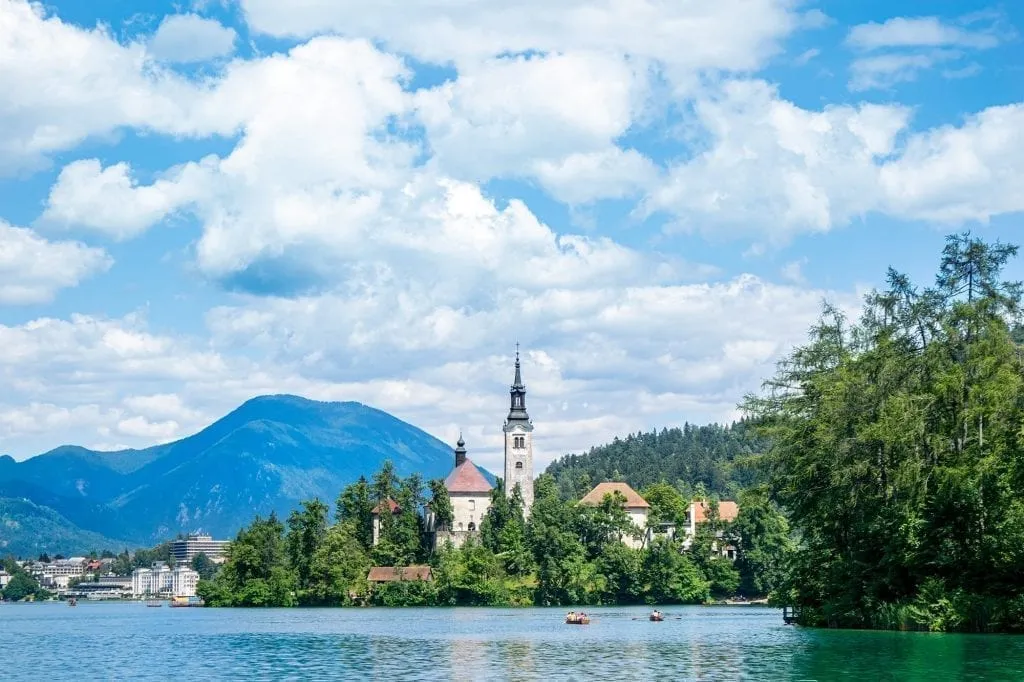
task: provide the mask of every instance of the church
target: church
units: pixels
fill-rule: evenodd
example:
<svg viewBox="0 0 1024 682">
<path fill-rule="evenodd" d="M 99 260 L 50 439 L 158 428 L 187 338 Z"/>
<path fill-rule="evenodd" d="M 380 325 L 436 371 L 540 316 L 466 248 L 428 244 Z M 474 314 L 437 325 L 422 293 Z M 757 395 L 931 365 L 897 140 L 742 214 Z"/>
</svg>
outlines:
<svg viewBox="0 0 1024 682">
<path fill-rule="evenodd" d="M 433 530 L 435 547 L 449 540 L 456 548 L 465 543 L 466 539 L 479 533 L 480 524 L 490 505 L 491 485 L 468 456 L 464 441 L 460 434 L 454 453 L 454 468 L 444 481 L 451 500 L 453 519 L 449 528 L 438 527 L 433 515 L 428 511 L 427 526 Z M 526 389 L 522 379 L 520 357 L 517 349 L 515 360 L 513 383 L 510 390 L 510 409 L 503 426 L 504 440 L 504 476 L 506 495 L 511 496 L 515 486 L 519 485 L 524 504 L 524 512 L 528 516 L 534 499 L 533 480 L 533 456 L 532 439 L 533 425 L 526 410 Z"/>
</svg>

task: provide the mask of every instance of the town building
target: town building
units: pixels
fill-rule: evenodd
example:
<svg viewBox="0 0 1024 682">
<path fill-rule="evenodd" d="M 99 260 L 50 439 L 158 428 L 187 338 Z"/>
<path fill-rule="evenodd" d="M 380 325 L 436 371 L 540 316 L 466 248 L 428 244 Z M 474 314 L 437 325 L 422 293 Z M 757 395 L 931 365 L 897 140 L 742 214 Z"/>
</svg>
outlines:
<svg viewBox="0 0 1024 682">
<path fill-rule="evenodd" d="M 648 524 L 648 516 L 650 505 L 643 497 L 627 484 L 623 482 L 601 482 L 580 500 L 580 504 L 595 506 L 601 503 L 605 496 L 619 494 L 624 498 L 624 508 L 633 524 L 637 530 L 636 535 L 622 535 L 621 540 L 628 546 L 635 549 L 643 547 L 649 539 Z"/>
<path fill-rule="evenodd" d="M 231 541 L 221 540 L 214 540 L 211 535 L 197 534 L 191 534 L 183 538 L 172 540 L 170 550 L 171 556 L 176 563 L 190 564 L 196 555 L 203 554 L 216 563 L 220 563 L 226 559 L 226 550 Z"/>
<path fill-rule="evenodd" d="M 683 542 L 683 548 L 689 549 L 696 534 L 697 526 L 709 520 L 710 504 L 703 500 L 695 500 L 690 502 L 685 520 L 684 527 L 685 536 Z M 718 520 L 725 522 L 733 522 L 738 517 L 739 509 L 736 501 L 719 501 L 718 506 Z M 736 547 L 732 545 L 716 543 L 715 550 L 727 558 L 736 559 Z"/>
<path fill-rule="evenodd" d="M 36 578 L 43 587 L 62 590 L 67 588 L 71 580 L 83 578 L 86 573 L 85 569 L 88 562 L 85 557 L 74 557 L 66 559 L 61 559 L 42 563 L 38 562 L 31 565 L 30 573 Z"/>
<path fill-rule="evenodd" d="M 9 573 L 2 569 L 0 569 L 0 590 L 5 589 L 12 577 Z"/>
<path fill-rule="evenodd" d="M 132 596 L 132 578 L 126 577 L 104 576 L 95 581 L 91 580 L 84 581 L 68 589 L 66 596 L 75 598 L 93 600 L 120 599 Z"/>
<path fill-rule="evenodd" d="M 131 594 L 136 597 L 149 596 L 195 596 L 199 577 L 198 573 L 186 565 L 182 564 L 177 565 L 173 568 L 162 562 L 156 562 L 149 568 L 139 568 L 134 571 L 131 578 Z"/>
</svg>

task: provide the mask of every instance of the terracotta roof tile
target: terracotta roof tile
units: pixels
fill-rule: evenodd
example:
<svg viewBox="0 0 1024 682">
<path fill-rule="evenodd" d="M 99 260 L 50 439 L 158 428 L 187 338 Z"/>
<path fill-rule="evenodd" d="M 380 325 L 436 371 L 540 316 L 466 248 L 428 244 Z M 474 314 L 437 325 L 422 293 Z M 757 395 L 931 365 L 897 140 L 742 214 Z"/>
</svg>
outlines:
<svg viewBox="0 0 1024 682">
<path fill-rule="evenodd" d="M 618 492 L 626 498 L 625 508 L 649 508 L 650 506 L 638 493 L 627 484 L 623 482 L 602 482 L 581 499 L 580 504 L 597 505 L 603 500 L 604 496 L 616 492 Z"/>
<path fill-rule="evenodd" d="M 445 480 L 445 486 L 449 493 L 487 493 L 491 491 L 492 487 L 473 463 L 468 458 L 454 469 Z"/>
<path fill-rule="evenodd" d="M 739 512 L 737 503 L 734 501 L 719 501 L 718 506 L 719 516 L 720 520 L 729 522 L 734 521 L 737 517 Z M 695 523 L 700 523 L 707 520 L 707 503 L 702 501 L 694 503 Z"/>
<path fill-rule="evenodd" d="M 399 505 L 392 499 L 389 498 L 382 503 L 378 503 L 372 510 L 372 514 L 379 514 L 383 508 L 385 504 L 389 507 L 392 514 L 398 513 L 401 509 Z"/>
<path fill-rule="evenodd" d="M 431 567 L 427 565 L 415 565 L 406 567 L 371 567 L 367 578 L 368 582 L 390 582 L 419 580 L 428 581 L 432 581 L 432 574 Z"/>
</svg>

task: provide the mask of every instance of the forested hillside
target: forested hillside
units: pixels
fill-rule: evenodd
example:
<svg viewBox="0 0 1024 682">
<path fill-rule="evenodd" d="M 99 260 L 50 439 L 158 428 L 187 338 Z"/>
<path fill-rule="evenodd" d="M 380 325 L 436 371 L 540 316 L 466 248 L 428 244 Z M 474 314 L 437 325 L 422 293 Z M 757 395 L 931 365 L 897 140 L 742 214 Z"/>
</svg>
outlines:
<svg viewBox="0 0 1024 682">
<path fill-rule="evenodd" d="M 714 424 L 705 426 L 686 424 L 682 427 L 629 435 L 623 439 L 616 438 L 611 443 L 593 448 L 588 453 L 566 455 L 550 464 L 546 471 L 555 478 L 563 499 L 579 499 L 598 482 L 609 480 L 625 481 L 638 490 L 653 483 L 664 482 L 671 484 L 687 496 L 701 490 L 713 496 L 735 499 L 740 490 L 756 483 L 757 473 L 748 463 L 749 456 L 765 452 L 767 442 L 757 435 L 747 422 L 738 422 L 728 426 Z"/>
</svg>

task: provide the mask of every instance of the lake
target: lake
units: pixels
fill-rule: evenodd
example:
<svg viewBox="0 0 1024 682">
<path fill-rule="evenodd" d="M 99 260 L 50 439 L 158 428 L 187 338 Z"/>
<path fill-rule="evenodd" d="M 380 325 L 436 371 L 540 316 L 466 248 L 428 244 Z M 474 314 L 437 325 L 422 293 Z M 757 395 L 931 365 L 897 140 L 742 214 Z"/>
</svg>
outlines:
<svg viewBox="0 0 1024 682">
<path fill-rule="evenodd" d="M 564 609 L 277 609 L 273 610 L 148 608 L 142 603 L 85 603 L 73 609 L 63 604 L 0 604 L 0 680 L 82 679 L 210 680 L 243 679 L 591 680 L 595 679 L 752 680 L 1024 680 L 1024 637 L 812 630 L 783 625 L 780 610 L 759 607 L 665 607 L 666 622 L 649 623 L 646 608 L 589 608 L 593 621 L 588 627 L 563 625 Z"/>
</svg>

